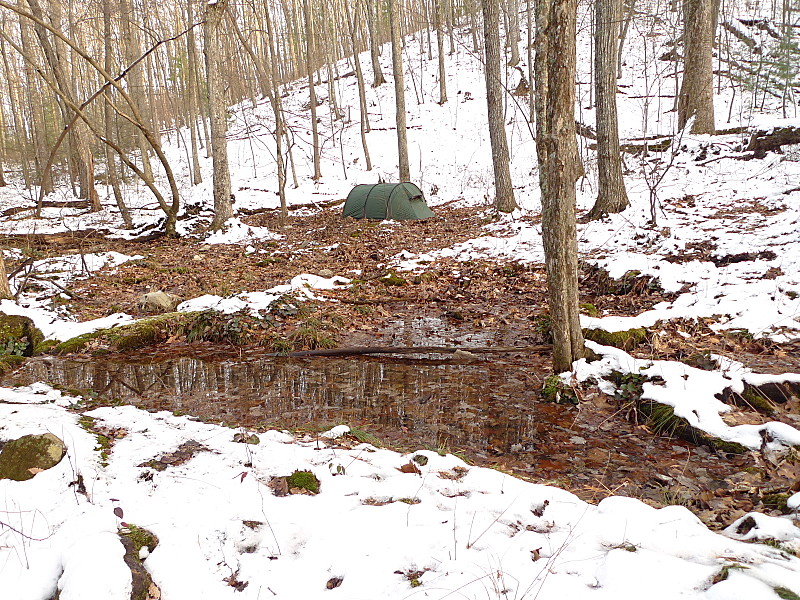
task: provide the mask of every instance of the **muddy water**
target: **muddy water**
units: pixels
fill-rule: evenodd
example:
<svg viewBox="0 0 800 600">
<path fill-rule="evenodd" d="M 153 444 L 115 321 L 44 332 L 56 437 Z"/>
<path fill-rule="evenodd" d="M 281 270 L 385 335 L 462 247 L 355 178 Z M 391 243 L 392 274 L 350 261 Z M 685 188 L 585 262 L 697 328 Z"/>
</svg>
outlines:
<svg viewBox="0 0 800 600">
<path fill-rule="evenodd" d="M 134 356 L 81 359 L 36 358 L 30 360 L 4 384 L 24 384 L 39 380 L 68 389 L 83 390 L 101 402 L 125 402 L 150 410 L 178 411 L 210 421 L 256 429 L 274 427 L 319 429 L 342 423 L 365 430 L 392 447 L 409 450 L 422 448 L 455 450 L 479 464 L 497 464 L 533 480 L 554 482 L 594 501 L 612 492 L 663 501 L 691 502 L 704 491 L 735 490 L 737 474 L 752 461 L 749 457 L 721 457 L 686 443 L 651 435 L 645 428 L 629 423 L 617 413 L 619 408 L 603 396 L 586 395 L 579 407 L 544 403 L 539 398 L 542 376 L 547 373 L 549 357 L 522 357 L 501 362 L 485 359 L 458 362 L 453 360 L 369 358 L 276 358 L 253 352 L 241 357 L 185 350 L 192 355 L 150 353 Z"/>
</svg>

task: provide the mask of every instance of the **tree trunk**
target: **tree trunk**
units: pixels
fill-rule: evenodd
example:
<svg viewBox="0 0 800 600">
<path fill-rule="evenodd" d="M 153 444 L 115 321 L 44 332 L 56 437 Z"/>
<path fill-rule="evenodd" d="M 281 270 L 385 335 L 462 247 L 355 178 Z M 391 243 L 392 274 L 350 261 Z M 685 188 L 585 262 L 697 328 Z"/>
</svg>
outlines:
<svg viewBox="0 0 800 600">
<path fill-rule="evenodd" d="M 107 183 L 111 185 L 115 201 L 119 209 L 126 229 L 133 229 L 132 219 L 121 192 L 118 178 L 113 149 L 107 144 L 105 148 L 106 172 Z M 104 42 L 104 66 L 107 72 L 112 72 L 113 68 L 112 62 L 111 11 L 110 0 L 103 0 L 102 10 L 103 8 Z M 113 113 L 111 105 L 111 90 L 106 90 L 107 100 L 104 105 L 104 119 L 105 135 L 108 140 L 113 138 Z"/>
<path fill-rule="evenodd" d="M 9 64 L 8 57 L 5 46 L 5 40 L 0 37 L 0 55 L 2 55 L 5 79 L 8 89 L 8 96 L 9 108 L 11 112 L 13 121 L 13 127 L 15 134 L 15 144 L 18 148 L 20 164 L 23 178 L 24 189 L 30 189 L 32 184 L 29 167 L 30 144 L 24 128 L 21 112 L 18 107 L 17 94 L 17 88 L 15 78 L 15 73 L 13 73 Z M 6 25 L 4 20 L 2 25 Z"/>
<path fill-rule="evenodd" d="M 309 6 L 309 0 L 303 0 L 303 12 L 306 31 L 306 65 L 308 81 L 310 106 L 312 133 L 313 172 L 312 181 L 317 181 L 321 178 L 319 136 L 317 118 L 317 99 L 314 81 L 314 72 L 313 63 L 315 56 L 313 24 L 311 18 Z"/>
<path fill-rule="evenodd" d="M 508 20 L 509 26 L 506 32 L 506 42 L 510 50 L 510 57 L 507 66 L 514 67 L 520 62 L 519 45 L 520 34 L 519 27 L 518 0 L 506 0 L 505 6 L 508 13 Z"/>
<path fill-rule="evenodd" d="M 376 12 L 377 8 L 374 0 L 367 0 L 366 5 L 366 10 L 370 49 L 373 72 L 373 80 L 372 87 L 377 87 L 387 82 L 386 81 L 380 64 L 379 45 L 377 33 Z"/>
<path fill-rule="evenodd" d="M 97 211 L 101 209 L 99 198 L 94 183 L 93 157 L 86 138 L 86 126 L 82 123 L 77 123 L 72 130 L 71 135 L 73 153 L 71 159 L 71 163 L 77 175 L 80 189 L 79 197 L 88 199 L 92 210 Z M 34 28 L 46 59 L 59 88 L 67 98 L 74 99 L 72 82 L 66 71 L 66 66 L 57 50 L 51 42 L 49 34 L 45 28 L 37 24 Z M 43 20 L 43 11 L 38 0 L 27 0 L 31 13 L 39 19 Z M 62 118 L 65 125 L 69 123 L 72 115 L 63 102 L 59 102 L 62 112 Z"/>
<path fill-rule="evenodd" d="M 621 10 L 621 0 L 595 0 L 595 80 L 598 177 L 598 196 L 592 209 L 587 215 L 589 219 L 596 219 L 606 214 L 621 212 L 627 208 L 628 200 L 623 178 L 618 128 L 616 97 L 616 66 L 617 60 L 616 47 L 619 37 L 619 22 Z"/>
<path fill-rule="evenodd" d="M 580 359 L 584 352 L 584 343 L 579 320 L 577 246 L 575 211 L 575 184 L 578 178 L 579 166 L 575 122 L 576 29 L 577 0 L 538 0 L 537 7 L 536 74 L 537 100 L 536 104 L 537 146 L 542 207 L 542 226 L 548 286 L 548 297 L 553 339 L 553 367 L 556 372 L 570 370 L 573 361 Z"/>
<path fill-rule="evenodd" d="M 14 298 L 13 294 L 11 291 L 5 265 L 4 256 L 2 250 L 0 250 L 0 300 L 13 300 Z"/>
<path fill-rule="evenodd" d="M 128 66 L 138 59 L 141 54 L 138 31 L 139 24 L 133 15 L 133 0 L 120 0 L 119 6 L 123 55 Z M 131 96 L 137 104 L 146 121 L 142 124 L 152 129 L 152 120 L 149 112 L 146 108 L 146 97 L 142 65 L 137 65 L 125 76 Z M 153 176 L 152 168 L 149 157 L 149 146 L 145 137 L 138 129 L 134 129 L 135 140 L 140 152 L 142 168 L 146 178 L 152 180 Z"/>
<path fill-rule="evenodd" d="M 47 153 L 47 141 L 44 128 L 43 109 L 37 111 L 35 107 L 42 104 L 33 101 L 33 93 L 37 88 L 32 65 L 29 61 L 25 61 L 25 87 L 30 116 L 29 123 L 34 150 L 33 160 L 40 189 L 41 195 L 48 195 L 54 192 L 52 168 L 45 168 Z M 15 128 L 18 132 L 18 137 L 22 143 L 25 129 L 23 122 L 21 104 L 26 103 L 24 98 L 16 103 L 14 99 L 17 94 L 12 94 L 10 101 L 11 108 L 14 112 Z M 25 52 L 31 52 L 30 32 L 30 25 L 21 17 L 19 24 L 20 32 L 20 42 Z M 5 46 L 5 40 L 3 40 L 3 56 L 7 74 L 10 74 Z M 24 169 L 26 189 L 30 189 L 31 185 L 28 169 Z M 41 217 L 40 208 L 37 204 L 37 218 Z M 27 162 L 27 157 L 25 159 L 24 168 Z"/>
<path fill-rule="evenodd" d="M 398 151 L 399 175 L 399 182 L 410 182 L 410 168 L 408 151 L 404 83 L 400 29 L 400 22 L 398 16 L 397 0 L 389 0 L 389 5 L 393 71 L 396 106 L 396 120 Z"/>
<path fill-rule="evenodd" d="M 364 78 L 359 57 L 357 50 L 357 27 L 353 17 L 350 12 L 349 6 L 346 1 L 344 5 L 350 37 L 359 95 L 360 133 L 365 160 L 365 165 L 366 171 L 372 171 L 372 166 L 371 159 L 368 148 L 366 133 L 370 130 Z"/>
<path fill-rule="evenodd" d="M 513 190 L 509 166 L 510 160 L 505 128 L 503 105 L 503 93 L 501 75 L 501 56 L 499 26 L 499 0 L 481 0 L 483 15 L 483 24 L 485 43 L 485 78 L 487 93 L 488 123 L 495 182 L 495 193 L 494 206 L 496 210 L 503 212 L 511 212 L 517 208 Z"/>
<path fill-rule="evenodd" d="M 279 74 L 277 47 L 273 30 L 273 21 L 267 9 L 265 11 L 267 30 L 267 45 L 269 58 L 272 88 L 270 98 L 271 106 L 273 110 L 275 121 L 276 160 L 278 183 L 278 192 L 282 218 L 288 216 L 288 208 L 285 194 L 286 178 L 286 168 L 283 150 L 284 125 L 282 105 L 279 86 L 280 79 Z"/>
<path fill-rule="evenodd" d="M 713 95 L 713 63 L 712 54 L 713 44 L 714 0 L 683 0 L 684 20 L 684 72 L 678 100 L 678 127 L 682 130 L 693 116 L 694 120 L 690 133 L 701 134 L 713 134 L 715 130 Z"/>
<path fill-rule="evenodd" d="M 443 10 L 443 2 L 446 0 L 435 0 L 435 24 L 437 36 L 438 63 L 439 83 L 439 104 L 442 105 L 448 101 L 447 94 L 445 66 L 444 51 Z"/>
<path fill-rule="evenodd" d="M 617 79 L 622 78 L 623 54 L 623 49 L 626 37 L 635 12 L 635 4 L 636 0 L 628 0 L 626 16 L 622 27 L 617 45 Z"/>
<path fill-rule="evenodd" d="M 212 231 L 220 229 L 227 220 L 233 216 L 231 197 L 231 185 L 227 149 L 227 123 L 225 86 L 220 63 L 222 33 L 221 26 L 228 0 L 219 0 L 215 3 L 208 3 L 206 9 L 206 20 L 204 28 L 204 49 L 207 71 L 208 98 L 210 117 L 213 177 L 214 217 L 211 226 Z"/>
<path fill-rule="evenodd" d="M 202 184 L 202 174 L 199 159 L 197 127 L 198 108 L 197 95 L 197 70 L 195 50 L 195 37 L 192 25 L 194 16 L 192 0 L 187 0 L 187 20 L 189 27 L 186 38 L 187 50 L 187 58 L 186 91 L 188 110 L 187 120 L 189 121 L 191 152 L 192 185 Z"/>
</svg>

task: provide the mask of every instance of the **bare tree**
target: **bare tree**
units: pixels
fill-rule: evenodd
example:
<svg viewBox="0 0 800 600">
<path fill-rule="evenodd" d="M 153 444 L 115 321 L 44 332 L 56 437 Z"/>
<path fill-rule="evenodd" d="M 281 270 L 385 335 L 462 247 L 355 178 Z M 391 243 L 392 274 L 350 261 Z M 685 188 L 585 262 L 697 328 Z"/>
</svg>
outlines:
<svg viewBox="0 0 800 600">
<path fill-rule="evenodd" d="M 408 151 L 406 118 L 405 97 L 405 88 L 403 72 L 401 39 L 400 30 L 400 21 L 398 13 L 398 0 L 389 0 L 389 9 L 391 37 L 393 72 L 396 106 L 396 119 L 398 150 L 399 178 L 401 182 L 410 182 L 410 169 Z"/>
<path fill-rule="evenodd" d="M 133 226 L 132 218 L 123 198 L 118 177 L 113 149 L 107 144 L 105 148 L 106 172 L 107 182 L 111 185 L 113 194 L 123 220 L 124 226 L 130 230 Z M 103 0 L 104 62 L 105 69 L 109 72 L 113 71 L 112 59 L 111 0 Z M 109 139 L 113 138 L 113 111 L 110 90 L 106 90 L 108 97 L 104 105 L 104 118 L 105 136 Z"/>
<path fill-rule="evenodd" d="M 439 88 L 439 104 L 442 105 L 448 101 L 447 93 L 444 52 L 443 9 L 444 10 L 443 4 L 446 0 L 435 0 L 435 25 L 437 36 L 438 64 Z"/>
<path fill-rule="evenodd" d="M 77 175 L 80 189 L 79 197 L 88 199 L 92 210 L 101 210 L 101 205 L 94 184 L 94 158 L 86 139 L 86 127 L 80 124 L 73 128 L 70 138 L 71 145 L 70 165 Z M 44 13 L 38 0 L 26 0 L 32 13 L 40 22 L 34 23 L 34 28 L 41 47 L 54 78 L 59 88 L 70 100 L 74 100 L 74 87 L 64 62 L 62 54 L 58 49 L 58 38 L 51 39 L 51 34 L 41 23 L 44 19 Z M 58 104 L 61 111 L 64 126 L 71 121 L 71 113 L 64 102 L 60 98 Z M 52 8 L 60 6 L 56 2 L 48 12 L 52 15 Z"/>
<path fill-rule="evenodd" d="M 572 363 L 584 355 L 584 342 L 579 319 L 577 245 L 575 210 L 575 185 L 579 172 L 579 165 L 575 121 L 576 28 L 577 0 L 538 0 L 536 19 L 537 29 L 536 50 L 536 138 L 542 205 L 542 227 L 548 287 L 548 301 L 552 324 L 553 346 L 553 367 L 556 373 L 570 369 Z"/>
<path fill-rule="evenodd" d="M 380 45 L 377 33 L 377 9 L 375 0 L 367 0 L 366 5 L 366 12 L 369 38 L 370 50 L 373 72 L 373 82 L 372 87 L 377 87 L 386 82 L 380 63 L 379 49 Z"/>
<path fill-rule="evenodd" d="M 314 45 L 314 32 L 309 5 L 309 0 L 303 0 L 303 12 L 306 31 L 306 63 L 308 80 L 310 112 L 311 116 L 313 165 L 314 172 L 312 176 L 312 180 L 316 181 L 320 179 L 321 175 L 320 164 L 320 151 L 319 136 L 317 118 L 317 98 L 315 88 L 313 62 L 316 55 Z M 357 61 L 357 54 L 355 58 Z"/>
<path fill-rule="evenodd" d="M 595 204 L 587 215 L 588 219 L 597 219 L 605 214 L 620 212 L 627 208 L 628 200 L 622 173 L 621 155 L 619 142 L 616 97 L 617 87 L 616 83 L 617 59 L 616 46 L 619 39 L 619 22 L 621 10 L 621 0 L 595 0 L 595 85 L 597 138 L 598 194 Z"/>
<path fill-rule="evenodd" d="M 691 127 L 691 133 L 706 134 L 715 132 L 713 96 L 713 49 L 715 0 L 683 0 L 684 34 L 684 71 L 678 101 L 678 126 L 682 130 L 693 116 L 694 121 Z"/>
<path fill-rule="evenodd" d="M 483 24 L 485 43 L 485 63 L 484 68 L 487 93 L 488 123 L 493 163 L 495 186 L 494 208 L 502 212 L 511 212 L 518 207 L 515 200 L 509 166 L 510 160 L 505 128 L 503 105 L 503 92 L 501 76 L 501 56 L 499 26 L 499 0 L 481 0 L 483 15 Z"/>
<path fill-rule="evenodd" d="M 221 28 L 228 0 L 217 0 L 217 2 L 207 4 L 204 31 L 204 49 L 207 71 L 208 101 L 210 117 L 213 177 L 214 217 L 211 226 L 211 230 L 218 230 L 233 214 L 231 199 L 231 184 L 227 148 L 227 108 L 225 100 L 225 90 L 220 62 L 222 33 Z"/>
</svg>

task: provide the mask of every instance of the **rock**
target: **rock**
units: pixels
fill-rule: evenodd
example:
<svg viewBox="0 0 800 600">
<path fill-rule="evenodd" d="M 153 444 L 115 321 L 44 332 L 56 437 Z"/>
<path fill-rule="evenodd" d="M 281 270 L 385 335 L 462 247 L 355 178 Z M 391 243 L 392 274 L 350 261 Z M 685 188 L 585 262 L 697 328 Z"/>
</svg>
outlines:
<svg viewBox="0 0 800 600">
<path fill-rule="evenodd" d="M 332 278 L 334 275 L 333 271 L 329 269 L 326 268 L 322 268 L 318 273 L 319 276 L 323 278 L 328 279 Z"/>
<path fill-rule="evenodd" d="M 241 432 L 236 432 L 233 437 L 233 441 L 237 443 L 244 443 L 254 445 L 260 444 L 260 438 L 255 434 L 248 434 Z"/>
<path fill-rule="evenodd" d="M 8 315 L 4 313 L 0 313 L 0 354 L 23 356 L 32 356 L 36 345 L 44 341 L 44 336 L 29 317 L 18 315 Z"/>
<path fill-rule="evenodd" d="M 176 296 L 163 291 L 157 291 L 144 294 L 138 298 L 137 304 L 140 308 L 152 312 L 172 312 L 180 301 L 180 298 Z"/>
<path fill-rule="evenodd" d="M 0 479 L 10 479 L 18 481 L 24 481 L 33 478 L 37 473 L 51 468 L 59 463 L 66 453 L 66 448 L 62 440 L 51 433 L 36 435 L 27 435 L 17 439 L 6 442 L 0 454 Z"/>
</svg>

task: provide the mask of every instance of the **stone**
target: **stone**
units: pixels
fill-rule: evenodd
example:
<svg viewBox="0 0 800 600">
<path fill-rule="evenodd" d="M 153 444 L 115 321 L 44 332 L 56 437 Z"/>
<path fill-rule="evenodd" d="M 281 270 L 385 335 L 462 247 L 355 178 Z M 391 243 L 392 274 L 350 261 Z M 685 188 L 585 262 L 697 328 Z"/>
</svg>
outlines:
<svg viewBox="0 0 800 600">
<path fill-rule="evenodd" d="M 318 273 L 319 276 L 323 278 L 328 279 L 332 278 L 334 275 L 333 271 L 329 269 L 326 268 L 322 268 Z"/>
<path fill-rule="evenodd" d="M 157 291 L 144 294 L 140 296 L 137 302 L 138 306 L 142 309 L 151 312 L 158 312 L 162 313 L 174 311 L 181 298 L 163 291 Z"/>
<path fill-rule="evenodd" d="M 34 477 L 37 473 L 51 468 L 59 463 L 66 453 L 66 447 L 63 441 L 51 433 L 28 435 L 6 442 L 0 453 L 0 479 L 9 479 L 19 481 L 25 481 Z"/>
<path fill-rule="evenodd" d="M 29 317 L 18 315 L 8 315 L 4 313 L 0 313 L 0 354 L 24 356 L 33 356 L 35 346 L 40 343 L 45 339 L 42 332 L 37 328 Z"/>
</svg>

